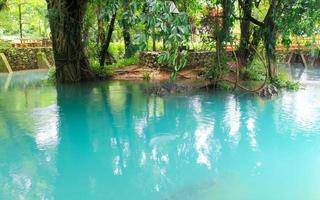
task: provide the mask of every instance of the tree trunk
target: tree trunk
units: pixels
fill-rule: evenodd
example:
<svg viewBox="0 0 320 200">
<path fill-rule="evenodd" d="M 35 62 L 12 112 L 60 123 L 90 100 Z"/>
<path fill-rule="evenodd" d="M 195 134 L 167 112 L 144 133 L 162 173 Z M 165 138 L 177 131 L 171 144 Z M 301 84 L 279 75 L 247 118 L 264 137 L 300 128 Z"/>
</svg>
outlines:
<svg viewBox="0 0 320 200">
<path fill-rule="evenodd" d="M 89 39 L 90 23 L 88 20 L 84 19 L 83 25 L 82 36 L 83 43 L 85 47 L 85 52 L 87 53 L 87 48 L 86 48 L 88 45 Z M 85 54 L 87 55 L 89 54 Z"/>
<path fill-rule="evenodd" d="M 220 39 L 221 42 L 227 41 L 226 40 L 230 34 L 231 28 L 231 23 L 230 18 L 232 10 L 232 4 L 233 4 L 232 0 L 221 0 L 222 7 L 223 11 L 223 19 L 222 28 L 219 35 Z"/>
<path fill-rule="evenodd" d="M 19 27 L 20 39 L 24 38 L 23 37 L 22 26 L 22 5 L 20 4 L 18 5 L 19 15 Z"/>
<path fill-rule="evenodd" d="M 102 44 L 100 54 L 100 67 L 103 67 L 106 62 L 106 56 L 108 61 L 112 62 L 110 61 L 114 58 L 110 58 L 113 56 L 109 53 L 108 54 L 108 49 L 110 45 L 115 24 L 117 13 L 117 9 L 112 16 L 109 27 L 106 39 L 104 44 Z M 113 63 L 109 63 L 107 64 L 111 64 Z"/>
<path fill-rule="evenodd" d="M 231 28 L 230 19 L 231 12 L 232 2 L 231 0 L 222 0 L 221 2 L 223 11 L 222 26 L 218 32 L 217 30 L 216 37 L 216 49 L 217 47 L 216 54 L 217 60 L 221 60 L 217 57 L 220 57 L 223 52 L 224 52 L 223 43 L 224 42 L 227 40 L 230 33 Z M 219 20 L 217 17 L 217 21 L 216 24 L 219 24 Z"/>
<path fill-rule="evenodd" d="M 272 80 L 274 77 L 278 75 L 278 70 L 276 58 L 276 39 L 277 41 L 276 35 L 275 14 L 276 10 L 276 5 L 278 2 L 277 0 L 273 0 L 271 4 L 267 14 L 264 21 L 264 42 L 266 54 L 268 71 L 269 78 Z"/>
<path fill-rule="evenodd" d="M 123 36 L 125 47 L 125 53 L 124 57 L 127 58 L 131 57 L 133 52 L 132 51 L 131 40 L 131 36 L 129 31 L 127 27 L 123 27 Z"/>
<path fill-rule="evenodd" d="M 97 0 L 97 5 L 96 12 L 98 31 L 97 29 L 98 33 L 97 38 L 96 44 L 97 42 L 97 48 L 100 49 L 105 42 L 106 36 L 106 31 L 104 25 L 104 18 L 102 14 L 102 5 L 100 0 L 98 2 Z"/>
<path fill-rule="evenodd" d="M 7 0 L 4 0 L 0 1 L 0 11 L 4 9 L 6 6 Z"/>
<path fill-rule="evenodd" d="M 250 35 L 251 37 L 250 30 L 250 26 L 251 22 L 250 21 L 246 16 L 251 16 L 252 12 L 252 0 L 244 0 L 244 4 L 242 9 L 243 13 L 243 17 L 240 22 L 241 33 L 240 40 L 240 46 L 238 52 L 239 61 L 242 66 L 248 66 L 248 60 L 250 53 L 250 47 L 249 49 L 250 41 Z"/>
<path fill-rule="evenodd" d="M 250 42 L 248 54 L 245 56 L 247 56 L 246 61 L 247 66 L 250 66 L 254 59 L 254 57 L 256 54 L 256 52 L 260 43 L 263 38 L 263 33 L 262 35 L 263 29 L 263 27 L 257 27 L 253 32 L 252 37 L 251 44 Z"/>
<path fill-rule="evenodd" d="M 267 32 L 267 30 L 264 34 L 264 42 L 266 54 L 267 63 L 268 71 L 269 78 L 272 79 L 278 74 L 277 64 L 276 57 L 276 37 L 274 31 Z M 274 25 L 267 25 L 271 30 L 271 27 Z"/>
<path fill-rule="evenodd" d="M 153 51 L 157 51 L 156 44 L 156 36 L 155 29 L 153 26 L 152 31 L 152 49 Z"/>
<path fill-rule="evenodd" d="M 51 31 L 53 49 L 56 68 L 56 80 L 59 82 L 77 82 L 90 80 L 94 79 L 94 74 L 90 69 L 88 60 L 84 52 L 84 47 L 82 39 L 82 27 L 84 12 L 85 14 L 87 0 L 47 0 L 48 5 L 49 19 Z"/>
<path fill-rule="evenodd" d="M 124 42 L 125 48 L 125 52 L 124 57 L 127 58 L 131 57 L 134 53 L 133 48 L 131 42 L 131 36 L 130 32 L 131 24 L 130 22 L 129 24 L 127 18 L 132 17 L 134 16 L 128 16 L 124 14 L 122 15 L 121 24 L 122 28 L 123 32 L 122 31 Z M 127 1 L 123 1 L 123 10 L 125 11 L 130 9 L 130 6 L 131 0 L 125 0 Z"/>
<path fill-rule="evenodd" d="M 216 73 L 213 77 L 214 81 L 216 81 L 220 79 L 222 75 L 222 71 L 224 67 L 225 67 L 223 62 L 222 64 L 223 58 L 224 55 L 225 57 L 225 51 L 224 47 L 223 42 L 226 42 L 229 36 L 231 28 L 230 15 L 231 15 L 232 1 L 230 0 L 222 0 L 221 3 L 223 11 L 223 14 L 222 23 L 221 23 L 220 18 L 215 18 L 215 23 L 218 27 L 221 24 L 221 25 L 220 29 L 215 33 L 216 37 L 215 42 L 216 42 L 216 46 L 215 59 L 218 65 L 215 73 Z M 215 66 L 214 66 L 212 67 L 217 67 Z"/>
</svg>

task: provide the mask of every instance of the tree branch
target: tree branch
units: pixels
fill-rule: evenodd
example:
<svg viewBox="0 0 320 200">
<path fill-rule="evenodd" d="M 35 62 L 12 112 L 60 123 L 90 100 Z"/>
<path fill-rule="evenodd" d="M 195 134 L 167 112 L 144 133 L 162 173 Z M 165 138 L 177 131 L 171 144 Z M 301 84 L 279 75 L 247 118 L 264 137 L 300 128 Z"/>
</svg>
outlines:
<svg viewBox="0 0 320 200">
<path fill-rule="evenodd" d="M 264 23 L 259 21 L 251 16 L 246 16 L 251 22 L 259 26 L 264 26 L 265 24 Z"/>
<path fill-rule="evenodd" d="M 254 24 L 260 26 L 264 26 L 264 23 L 259 21 L 259 20 L 256 19 L 246 12 L 246 6 L 245 6 L 243 1 L 242 0 L 238 0 L 240 7 L 243 9 L 244 13 L 244 18 L 249 20 Z"/>
</svg>

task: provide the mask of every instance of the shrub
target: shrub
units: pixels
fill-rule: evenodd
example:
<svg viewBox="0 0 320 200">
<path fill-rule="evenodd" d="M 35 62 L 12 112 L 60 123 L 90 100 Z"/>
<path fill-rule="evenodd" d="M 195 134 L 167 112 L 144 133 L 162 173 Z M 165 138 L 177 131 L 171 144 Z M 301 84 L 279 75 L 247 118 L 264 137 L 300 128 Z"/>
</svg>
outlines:
<svg viewBox="0 0 320 200">
<path fill-rule="evenodd" d="M 220 81 L 218 83 L 217 81 L 216 88 L 217 90 L 226 91 L 232 91 L 233 90 L 233 86 L 230 85 L 230 84 Z"/>
<path fill-rule="evenodd" d="M 127 66 L 131 65 L 135 65 L 139 63 L 139 58 L 136 56 L 133 57 L 124 59 L 122 59 L 118 60 L 118 62 L 111 65 L 107 65 L 106 68 L 118 68 Z"/>
<path fill-rule="evenodd" d="M 96 60 L 92 60 L 94 59 L 90 60 L 90 64 L 93 70 L 98 77 L 103 78 L 112 76 L 113 73 L 111 68 L 109 68 L 105 67 L 101 68 L 99 62 Z"/>
<path fill-rule="evenodd" d="M 134 65 L 139 63 L 139 61 L 138 57 L 133 57 L 125 59 L 120 59 L 118 62 L 111 65 L 106 65 L 102 68 L 101 68 L 98 60 L 96 59 L 90 59 L 89 61 L 92 68 L 97 75 L 98 77 L 103 78 L 112 76 L 113 72 L 113 69 L 117 68 L 126 67 L 124 66 Z"/>
<path fill-rule="evenodd" d="M 246 67 L 244 67 L 240 69 L 240 74 L 241 78 L 245 80 L 256 81 L 263 81 L 265 78 L 265 71 L 264 67 L 262 63 L 259 63 L 257 59 L 255 59 L 251 65 Z"/>
<path fill-rule="evenodd" d="M 8 42 L 1 40 L 0 41 L 0 51 L 6 49 L 10 49 L 11 48 L 11 44 Z"/>
<path fill-rule="evenodd" d="M 122 59 L 124 57 L 125 51 L 125 47 L 123 43 L 111 43 L 108 50 L 110 54 L 112 54 L 115 58 L 117 60 Z"/>
<path fill-rule="evenodd" d="M 240 73 L 240 77 L 241 75 L 242 79 L 246 80 L 255 81 L 263 81 L 265 79 L 265 75 L 262 73 L 264 73 L 262 68 L 262 70 L 258 67 L 256 66 L 251 67 L 247 68 L 248 67 L 241 68 Z"/>
<path fill-rule="evenodd" d="M 292 80 L 291 76 L 285 72 L 280 72 L 279 75 L 271 80 L 271 83 L 277 87 L 279 89 L 296 90 L 300 89 L 301 85 L 299 82 Z"/>
<path fill-rule="evenodd" d="M 220 64 L 219 66 L 217 59 L 216 61 L 216 56 L 214 57 L 213 62 L 211 62 L 205 66 L 205 78 L 209 80 L 218 81 L 226 74 L 230 71 L 230 69 L 227 64 L 230 59 L 225 52 L 221 52 L 220 57 Z"/>
<path fill-rule="evenodd" d="M 149 81 L 151 79 L 150 74 L 150 72 L 144 72 L 143 75 L 143 80 Z"/>
<path fill-rule="evenodd" d="M 51 82 L 55 82 L 56 80 L 56 75 L 55 77 L 56 73 L 56 69 L 53 67 L 49 69 L 48 72 L 48 81 Z"/>
</svg>

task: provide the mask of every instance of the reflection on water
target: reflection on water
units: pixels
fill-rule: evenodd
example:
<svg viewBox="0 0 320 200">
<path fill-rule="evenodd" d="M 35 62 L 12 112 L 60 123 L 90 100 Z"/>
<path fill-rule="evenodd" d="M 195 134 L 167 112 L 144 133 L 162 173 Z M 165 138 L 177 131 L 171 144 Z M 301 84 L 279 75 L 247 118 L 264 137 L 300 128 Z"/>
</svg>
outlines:
<svg viewBox="0 0 320 200">
<path fill-rule="evenodd" d="M 212 138 L 214 128 L 214 124 L 213 117 L 205 116 L 200 115 L 203 111 L 201 102 L 201 98 L 198 96 L 191 98 L 191 106 L 193 109 L 193 116 L 196 121 L 197 125 L 194 135 L 195 141 L 195 148 L 198 154 L 197 161 L 198 164 L 203 164 L 207 166 L 210 170 L 211 166 L 210 156 L 212 149 L 210 142 L 213 137 Z"/>
<path fill-rule="evenodd" d="M 277 103 L 282 111 L 274 114 L 277 115 L 279 129 L 285 129 L 285 132 L 290 132 L 292 136 L 303 133 L 307 133 L 314 134 L 320 133 L 320 129 L 319 125 L 320 121 L 319 116 L 320 118 L 320 95 L 318 91 L 320 90 L 320 71 L 316 68 L 305 68 L 299 64 L 289 66 L 291 73 L 292 77 L 300 81 L 304 85 L 305 89 L 300 90 L 296 92 L 287 92 Z M 287 126 L 283 126 L 284 120 L 288 121 L 289 120 L 293 121 L 294 123 L 287 124 Z M 286 114 L 290 112 L 290 115 Z"/>
<path fill-rule="evenodd" d="M 57 107 L 56 105 L 52 105 L 44 108 L 41 108 L 33 109 L 30 113 L 34 121 L 34 127 L 36 135 L 35 137 L 37 145 L 39 149 L 54 148 L 58 145 L 58 132 L 57 128 L 58 122 Z"/>
<path fill-rule="evenodd" d="M 295 92 L 286 92 L 276 99 L 265 100 L 249 95 L 238 96 L 234 94 L 216 93 L 211 94 L 199 92 L 188 96 L 182 95 L 163 97 L 146 96 L 143 92 L 146 83 L 118 82 L 107 82 L 60 86 L 57 88 L 44 82 L 45 72 L 16 73 L 12 76 L 0 75 L 1 92 L 0 101 L 0 199 L 132 199 L 217 199 L 221 200 L 236 199 L 311 199 L 320 195 L 317 187 L 320 183 L 320 160 L 319 156 L 320 128 L 320 81 L 320 71 L 315 69 L 304 69 L 303 74 L 295 76 L 306 84 L 306 89 Z M 286 68 L 295 74 L 301 71 Z"/>
<path fill-rule="evenodd" d="M 241 115 L 240 110 L 239 103 L 236 99 L 236 97 L 232 95 L 233 96 L 229 95 L 228 98 L 225 109 L 226 111 L 225 110 L 226 113 L 224 119 L 224 123 L 226 126 L 226 130 L 228 131 L 229 141 L 235 146 L 239 144 L 241 135 L 240 134 L 239 132 L 240 128 L 240 121 Z"/>
</svg>

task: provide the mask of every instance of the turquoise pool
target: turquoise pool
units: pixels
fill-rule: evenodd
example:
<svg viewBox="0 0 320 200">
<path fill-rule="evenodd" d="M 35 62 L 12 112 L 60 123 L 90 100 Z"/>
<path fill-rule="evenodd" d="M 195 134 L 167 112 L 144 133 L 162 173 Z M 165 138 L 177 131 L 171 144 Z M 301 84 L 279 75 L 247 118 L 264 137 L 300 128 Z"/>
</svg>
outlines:
<svg viewBox="0 0 320 200">
<path fill-rule="evenodd" d="M 153 97 L 142 94 L 146 84 L 129 82 L 110 82 L 70 85 L 56 88 L 42 81 L 46 75 L 46 71 L 19 72 L 12 76 L 0 74 L 0 200 L 52 200 L 210 200 L 320 200 L 320 71 L 313 69 L 303 71 L 299 68 L 295 68 L 291 71 L 306 85 L 306 89 L 295 92 L 286 92 L 274 99 L 266 100 L 247 94 L 234 94 L 219 92 L 212 93 L 200 92 L 190 94 L 164 97 Z"/>
</svg>

